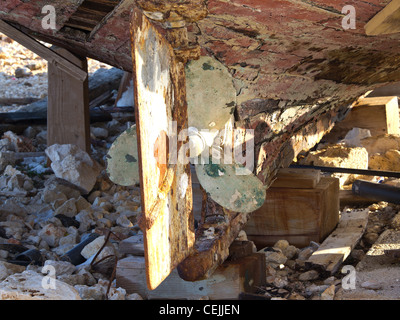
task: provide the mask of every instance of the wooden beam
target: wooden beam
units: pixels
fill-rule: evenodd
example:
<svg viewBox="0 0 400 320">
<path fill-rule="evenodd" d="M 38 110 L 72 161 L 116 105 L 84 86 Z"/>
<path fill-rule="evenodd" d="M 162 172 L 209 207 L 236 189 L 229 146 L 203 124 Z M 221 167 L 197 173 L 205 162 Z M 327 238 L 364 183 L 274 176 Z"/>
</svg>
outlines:
<svg viewBox="0 0 400 320">
<path fill-rule="evenodd" d="M 67 59 L 58 54 L 31 37 L 2 20 L 0 20 L 0 31 L 16 41 L 25 47 L 57 67 L 64 72 L 81 81 L 85 81 L 87 78 L 87 73 L 79 67 Z"/>
<path fill-rule="evenodd" d="M 315 170 L 292 168 L 283 168 L 278 171 L 276 178 L 278 178 L 272 183 L 271 188 L 287 188 L 310 189 L 314 189 L 318 184 L 320 180 L 321 174 L 320 170 Z"/>
<path fill-rule="evenodd" d="M 393 0 L 383 9 L 377 14 L 366 24 L 364 28 L 367 35 L 374 35 L 391 34 L 395 33 L 400 32 L 400 0 Z"/>
</svg>

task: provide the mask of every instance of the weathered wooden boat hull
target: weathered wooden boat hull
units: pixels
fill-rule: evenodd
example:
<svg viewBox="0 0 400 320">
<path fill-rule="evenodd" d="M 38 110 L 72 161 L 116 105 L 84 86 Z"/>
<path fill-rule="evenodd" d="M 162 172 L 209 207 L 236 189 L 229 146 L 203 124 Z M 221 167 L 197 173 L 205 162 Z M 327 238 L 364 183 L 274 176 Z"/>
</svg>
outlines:
<svg viewBox="0 0 400 320">
<path fill-rule="evenodd" d="M 312 147 L 333 124 L 354 100 L 368 91 L 388 82 L 397 81 L 400 77 L 399 71 L 400 56 L 397 51 L 398 35 L 376 36 L 366 36 L 364 28 L 365 24 L 390 1 L 375 0 L 366 2 L 348 1 L 294 1 L 276 0 L 272 1 L 258 0 L 211 0 L 207 2 L 208 16 L 188 26 L 190 40 L 199 43 L 203 54 L 213 56 L 225 65 L 232 74 L 237 91 L 236 124 L 240 127 L 255 129 L 256 163 L 256 172 L 265 184 L 269 184 L 276 168 L 291 161 L 291 157 L 303 148 Z M 42 20 L 47 15 L 40 11 L 47 2 L 42 0 L 28 1 L 13 0 L 0 2 L 0 18 L 8 22 L 35 37 L 66 48 L 77 54 L 94 58 L 127 71 L 132 70 L 129 28 L 131 11 L 136 1 L 97 1 L 103 5 L 103 21 L 99 12 L 97 25 L 78 27 L 70 23 L 81 7 L 90 11 L 96 1 L 54 1 L 57 15 L 55 30 L 42 28 Z M 343 7 L 351 3 L 356 11 L 356 29 L 345 30 L 341 24 L 346 15 L 341 13 Z"/>
<path fill-rule="evenodd" d="M 96 59 L 127 71 L 132 71 L 131 45 L 129 33 L 132 9 L 137 6 L 146 11 L 146 15 L 155 17 L 165 14 L 172 16 L 178 12 L 186 21 L 189 43 L 198 44 L 202 54 L 213 57 L 222 63 L 231 73 L 236 91 L 235 123 L 237 128 L 254 129 L 255 156 L 254 160 L 255 174 L 268 187 L 272 182 L 278 169 L 289 165 L 300 151 L 311 148 L 340 120 L 344 117 L 355 100 L 375 88 L 400 79 L 400 56 L 397 51 L 399 40 L 397 35 L 366 36 L 364 28 L 365 24 L 388 4 L 389 0 L 350 1 L 334 0 L 229 0 L 189 1 L 132 0 L 120 1 L 105 0 L 83 1 L 71 0 L 54 2 L 57 14 L 55 29 L 43 29 L 41 23 L 44 16 L 40 9 L 47 3 L 43 0 L 29 1 L 13 0 L 0 2 L 0 19 L 4 20 L 31 36 L 65 48 L 78 55 Z M 227 257 L 230 244 L 247 221 L 249 214 L 240 214 L 224 210 L 206 199 L 201 230 L 207 227 L 207 218 L 220 213 L 225 214 L 227 223 L 220 225 L 221 235 L 219 240 L 212 242 L 196 241 L 194 253 L 180 264 L 179 273 L 185 280 L 197 280 L 209 274 Z M 341 12 L 345 5 L 352 5 L 355 10 L 356 29 L 343 28 L 343 23 L 348 17 Z M 160 23 L 153 21 L 161 33 L 168 34 Z"/>
</svg>

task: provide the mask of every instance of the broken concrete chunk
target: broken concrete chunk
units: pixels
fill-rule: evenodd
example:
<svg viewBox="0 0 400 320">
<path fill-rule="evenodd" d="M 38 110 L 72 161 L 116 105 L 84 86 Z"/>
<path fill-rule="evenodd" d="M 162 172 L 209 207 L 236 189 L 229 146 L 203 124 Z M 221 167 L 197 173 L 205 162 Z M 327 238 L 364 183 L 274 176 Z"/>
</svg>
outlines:
<svg viewBox="0 0 400 320">
<path fill-rule="evenodd" d="M 344 168 L 363 169 L 368 169 L 368 153 L 366 149 L 362 147 L 348 147 L 341 145 L 331 145 L 319 150 L 310 152 L 305 159 L 303 159 L 299 162 L 302 164 L 319 166 L 334 167 Z M 354 175 L 338 173 L 336 173 L 332 176 L 339 178 L 341 186 L 350 183 L 354 180 Z"/>
<path fill-rule="evenodd" d="M 52 223 L 48 223 L 40 230 L 38 235 L 51 247 L 55 247 L 59 245 L 59 240 L 64 236 L 66 232 L 66 228 L 65 227 L 57 226 L 56 225 Z"/>
<path fill-rule="evenodd" d="M 54 144 L 46 149 L 45 152 L 52 162 L 51 167 L 55 173 L 56 177 L 64 179 L 68 181 L 82 189 L 83 193 L 87 194 L 92 190 L 96 182 L 97 176 L 101 173 L 101 168 L 99 164 L 89 156 L 90 155 L 75 145 L 69 144 Z"/>
<path fill-rule="evenodd" d="M 72 218 L 77 214 L 77 210 L 75 202 L 77 201 L 74 199 L 70 199 L 66 201 L 55 210 L 54 215 L 55 216 L 59 215 L 59 214 Z"/>
<path fill-rule="evenodd" d="M 399 135 L 389 134 L 383 134 L 385 135 L 374 136 L 366 138 L 361 140 L 361 146 L 365 148 L 366 148 L 367 152 L 371 155 L 378 153 L 384 153 L 388 151 L 389 150 L 400 150 L 400 137 Z"/>
<path fill-rule="evenodd" d="M 369 167 L 370 169 L 387 171 L 400 171 L 400 151 L 392 149 L 382 154 L 376 153 L 378 154 L 374 154 L 369 157 Z"/>
<path fill-rule="evenodd" d="M 10 263 L 4 261 L 0 261 L 0 281 L 2 281 L 12 274 L 17 273 L 19 273 L 25 271 L 26 266 L 22 266 Z"/>
</svg>

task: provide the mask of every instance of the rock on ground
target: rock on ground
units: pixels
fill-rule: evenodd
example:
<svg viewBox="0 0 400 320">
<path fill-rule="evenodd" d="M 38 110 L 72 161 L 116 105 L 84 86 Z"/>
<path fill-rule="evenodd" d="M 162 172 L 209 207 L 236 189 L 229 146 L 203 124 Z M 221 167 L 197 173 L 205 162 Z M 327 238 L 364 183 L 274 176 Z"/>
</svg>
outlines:
<svg viewBox="0 0 400 320">
<path fill-rule="evenodd" d="M 21 273 L 17 273 L 9 276 L 4 281 L 0 283 L 0 300 L 81 300 L 78 291 L 73 287 L 50 276 L 45 276 L 33 271 L 28 270 Z"/>
<path fill-rule="evenodd" d="M 85 194 L 89 193 L 93 188 L 96 182 L 97 177 L 101 171 L 100 165 L 94 160 L 87 153 L 76 146 L 71 144 L 54 144 L 46 149 L 45 151 L 47 155 L 52 162 L 51 167 L 55 173 L 56 177 L 64 179 L 81 188 Z"/>
</svg>

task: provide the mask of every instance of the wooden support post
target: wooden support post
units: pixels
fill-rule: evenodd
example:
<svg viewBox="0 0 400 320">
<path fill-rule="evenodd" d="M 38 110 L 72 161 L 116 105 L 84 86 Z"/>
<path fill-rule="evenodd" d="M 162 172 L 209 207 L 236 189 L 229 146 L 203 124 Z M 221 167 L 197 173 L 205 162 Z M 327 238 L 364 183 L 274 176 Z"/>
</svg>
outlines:
<svg viewBox="0 0 400 320">
<path fill-rule="evenodd" d="M 89 110 L 88 79 L 87 77 L 83 80 L 68 73 L 56 63 L 49 62 L 48 67 L 48 97 L 47 120 L 47 145 L 57 144 L 74 144 L 90 154 L 90 119 Z M 86 73 L 87 73 L 87 62 L 86 58 L 79 58 L 66 50 L 61 48 L 52 49 Z"/>
</svg>

